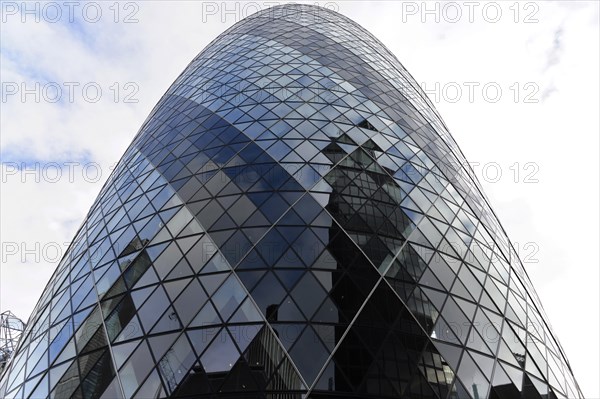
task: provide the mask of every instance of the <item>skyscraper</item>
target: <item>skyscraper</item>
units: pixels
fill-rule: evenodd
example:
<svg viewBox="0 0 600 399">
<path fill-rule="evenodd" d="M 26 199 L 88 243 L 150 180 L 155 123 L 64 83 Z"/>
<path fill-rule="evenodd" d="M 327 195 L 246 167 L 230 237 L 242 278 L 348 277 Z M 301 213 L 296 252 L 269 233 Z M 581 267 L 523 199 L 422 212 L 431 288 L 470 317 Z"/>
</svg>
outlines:
<svg viewBox="0 0 600 399">
<path fill-rule="evenodd" d="M 340 14 L 313 6 L 289 5 L 272 8 L 245 19 L 218 37 L 192 61 L 156 105 L 100 193 L 35 308 L 12 359 L 0 381 L 0 396 L 8 398 L 400 398 L 567 398 L 582 397 L 565 356 L 549 325 L 525 270 L 461 152 L 434 107 L 396 58 L 373 36 Z"/>
</svg>

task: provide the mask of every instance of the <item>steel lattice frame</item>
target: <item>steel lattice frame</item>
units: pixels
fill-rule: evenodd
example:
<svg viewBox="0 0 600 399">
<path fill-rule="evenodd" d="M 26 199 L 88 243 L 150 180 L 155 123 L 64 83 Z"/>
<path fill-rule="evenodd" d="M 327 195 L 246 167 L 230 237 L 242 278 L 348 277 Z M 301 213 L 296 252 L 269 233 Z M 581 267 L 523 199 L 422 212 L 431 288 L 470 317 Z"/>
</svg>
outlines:
<svg viewBox="0 0 600 399">
<path fill-rule="evenodd" d="M 431 103 L 408 72 L 377 39 L 343 15 L 308 5 L 285 5 L 245 18 L 216 39 L 192 61 L 154 108 L 99 195 L 31 315 L 28 328 L 0 385 L 0 397 L 15 399 L 48 398 L 207 398 L 268 398 L 554 399 L 583 397 L 519 257 L 488 202 L 472 169 Z"/>
<path fill-rule="evenodd" d="M 6 311 L 0 314 L 0 374 L 1 374 L 6 364 L 10 359 L 11 354 L 13 353 L 19 341 L 21 334 L 24 329 L 25 325 L 22 320 L 17 317 L 10 311 Z"/>
</svg>

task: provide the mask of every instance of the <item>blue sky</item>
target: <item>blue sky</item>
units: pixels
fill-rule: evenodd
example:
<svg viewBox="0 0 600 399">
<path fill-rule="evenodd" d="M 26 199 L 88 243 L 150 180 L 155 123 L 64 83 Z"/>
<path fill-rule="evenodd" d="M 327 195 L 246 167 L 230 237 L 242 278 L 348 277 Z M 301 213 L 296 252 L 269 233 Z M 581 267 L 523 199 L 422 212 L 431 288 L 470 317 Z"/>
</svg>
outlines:
<svg viewBox="0 0 600 399">
<path fill-rule="evenodd" d="M 600 397 L 597 355 L 599 326 L 598 269 L 598 167 L 599 51 L 598 2 L 564 2 L 478 3 L 471 10 L 466 2 L 456 2 L 456 9 L 443 3 L 399 2 L 320 2 L 356 20 L 383 42 L 426 89 L 479 178 L 492 205 L 520 253 L 529 274 L 587 397 Z M 67 8 L 56 23 L 46 3 L 30 3 L 34 13 L 22 14 L 21 3 L 2 3 L 1 52 L 2 101 L 0 114 L 2 171 L 1 224 L 3 255 L 0 279 L 0 310 L 9 309 L 26 320 L 59 259 L 52 251 L 64 251 L 111 170 L 156 102 L 187 64 L 210 41 L 242 17 L 275 2 L 229 3 L 146 2 L 100 3 L 101 16 L 93 23 L 93 7 L 79 2 L 70 21 Z M 27 164 L 28 174 L 13 169 L 22 163 Z M 55 102 L 57 86 L 62 92 Z M 61 174 L 52 169 L 57 164 Z"/>
</svg>

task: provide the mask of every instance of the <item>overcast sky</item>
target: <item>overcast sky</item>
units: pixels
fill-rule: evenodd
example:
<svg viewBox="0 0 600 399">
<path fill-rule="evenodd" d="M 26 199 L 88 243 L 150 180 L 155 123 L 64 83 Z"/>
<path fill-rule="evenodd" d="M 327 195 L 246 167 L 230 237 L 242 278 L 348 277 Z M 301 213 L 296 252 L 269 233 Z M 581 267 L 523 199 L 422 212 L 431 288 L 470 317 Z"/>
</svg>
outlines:
<svg viewBox="0 0 600 399">
<path fill-rule="evenodd" d="M 382 41 L 425 88 L 480 179 L 492 205 L 518 251 L 587 398 L 599 398 L 599 252 L 598 248 L 599 116 L 599 2 L 436 2 L 354 2 L 320 2 L 358 22 Z M 213 39 L 238 20 L 276 2 L 129 2 L 73 3 L 70 9 L 61 2 L 39 3 L 2 2 L 1 34 L 1 152 L 2 162 L 0 311 L 11 310 L 26 321 L 55 267 L 110 172 L 156 102 L 191 59 Z"/>
</svg>

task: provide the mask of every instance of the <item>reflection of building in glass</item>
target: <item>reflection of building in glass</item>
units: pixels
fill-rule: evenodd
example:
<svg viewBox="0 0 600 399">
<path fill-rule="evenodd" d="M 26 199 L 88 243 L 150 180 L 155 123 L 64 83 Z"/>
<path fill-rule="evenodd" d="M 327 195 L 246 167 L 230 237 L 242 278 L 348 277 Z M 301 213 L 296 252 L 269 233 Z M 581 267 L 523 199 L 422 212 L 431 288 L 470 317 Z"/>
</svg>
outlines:
<svg viewBox="0 0 600 399">
<path fill-rule="evenodd" d="M 562 349 L 548 327 L 542 308 L 517 256 L 462 155 L 433 106 L 395 57 L 367 32 L 340 14 L 312 6 L 288 5 L 270 9 L 234 25 L 197 56 L 157 104 L 98 197 L 35 308 L 23 337 L 0 383 L 0 396 L 10 398 L 404 398 L 569 398 L 581 396 Z"/>
</svg>

